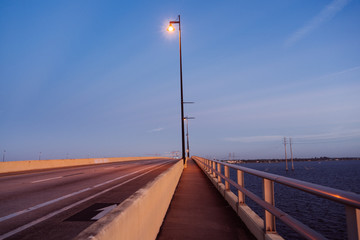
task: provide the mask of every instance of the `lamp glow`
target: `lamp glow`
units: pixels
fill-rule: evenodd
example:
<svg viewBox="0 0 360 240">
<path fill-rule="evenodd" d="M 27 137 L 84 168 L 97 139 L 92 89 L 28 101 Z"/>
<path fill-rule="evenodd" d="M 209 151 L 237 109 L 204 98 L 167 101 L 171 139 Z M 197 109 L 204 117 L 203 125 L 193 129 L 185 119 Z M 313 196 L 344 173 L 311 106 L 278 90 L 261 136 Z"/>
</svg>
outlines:
<svg viewBox="0 0 360 240">
<path fill-rule="evenodd" d="M 170 24 L 167 29 L 167 31 L 171 32 L 175 30 L 175 28 Z"/>
</svg>

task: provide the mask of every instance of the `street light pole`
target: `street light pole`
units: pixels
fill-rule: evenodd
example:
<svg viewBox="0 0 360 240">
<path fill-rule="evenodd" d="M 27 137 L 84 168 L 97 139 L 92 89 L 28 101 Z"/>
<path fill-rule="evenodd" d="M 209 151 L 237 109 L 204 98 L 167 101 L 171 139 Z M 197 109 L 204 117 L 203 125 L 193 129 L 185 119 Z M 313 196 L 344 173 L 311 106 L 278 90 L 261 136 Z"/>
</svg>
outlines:
<svg viewBox="0 0 360 240">
<path fill-rule="evenodd" d="M 186 122 L 186 132 L 187 144 L 187 148 L 186 150 L 187 156 L 186 156 L 188 160 L 189 158 L 189 150 L 190 152 L 189 147 L 189 138 L 188 123 L 188 119 L 187 117 L 185 118 Z"/>
<path fill-rule="evenodd" d="M 182 145 L 182 156 L 184 165 L 186 163 L 185 152 L 185 148 L 184 121 L 184 106 L 183 97 L 183 89 L 182 70 L 182 60 L 181 41 L 181 32 L 180 15 L 178 15 L 178 21 L 170 21 L 169 23 L 168 31 L 174 31 L 174 29 L 172 26 L 172 24 L 178 24 L 179 26 L 179 47 L 180 65 L 180 82 L 181 100 L 181 127 Z"/>
<path fill-rule="evenodd" d="M 190 149 L 189 144 L 189 135 L 188 124 L 188 120 L 191 119 L 196 119 L 193 117 L 187 117 L 189 116 L 185 117 L 184 119 L 186 122 L 186 133 L 187 143 L 187 147 L 186 151 L 187 153 L 187 157 L 189 160 L 190 152 L 189 154 Z"/>
</svg>

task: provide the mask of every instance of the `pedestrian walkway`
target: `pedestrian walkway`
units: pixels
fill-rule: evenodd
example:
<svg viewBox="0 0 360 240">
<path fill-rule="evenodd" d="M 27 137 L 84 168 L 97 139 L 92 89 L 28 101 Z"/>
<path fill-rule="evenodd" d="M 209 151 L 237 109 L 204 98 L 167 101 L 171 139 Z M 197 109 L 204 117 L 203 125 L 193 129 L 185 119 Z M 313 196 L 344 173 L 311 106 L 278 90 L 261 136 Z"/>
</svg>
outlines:
<svg viewBox="0 0 360 240">
<path fill-rule="evenodd" d="M 249 232 L 237 215 L 227 203 L 210 181 L 193 160 L 189 160 L 187 168 L 183 172 L 164 221 L 157 238 L 158 240 L 181 239 L 219 239 L 223 240 L 240 239 L 255 239 Z"/>
</svg>

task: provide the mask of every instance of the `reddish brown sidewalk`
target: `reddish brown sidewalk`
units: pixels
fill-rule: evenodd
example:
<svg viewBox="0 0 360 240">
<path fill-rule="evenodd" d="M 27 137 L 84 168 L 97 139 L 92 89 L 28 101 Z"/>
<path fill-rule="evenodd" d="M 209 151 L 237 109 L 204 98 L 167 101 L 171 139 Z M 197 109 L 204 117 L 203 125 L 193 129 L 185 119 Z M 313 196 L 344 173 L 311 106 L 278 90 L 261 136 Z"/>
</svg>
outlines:
<svg viewBox="0 0 360 240">
<path fill-rule="evenodd" d="M 207 177 L 196 164 L 193 160 L 189 160 L 187 168 L 183 172 L 164 221 L 157 238 L 158 240 L 179 239 L 243 239 L 255 239 L 248 231 L 240 219 L 215 188 Z"/>
</svg>

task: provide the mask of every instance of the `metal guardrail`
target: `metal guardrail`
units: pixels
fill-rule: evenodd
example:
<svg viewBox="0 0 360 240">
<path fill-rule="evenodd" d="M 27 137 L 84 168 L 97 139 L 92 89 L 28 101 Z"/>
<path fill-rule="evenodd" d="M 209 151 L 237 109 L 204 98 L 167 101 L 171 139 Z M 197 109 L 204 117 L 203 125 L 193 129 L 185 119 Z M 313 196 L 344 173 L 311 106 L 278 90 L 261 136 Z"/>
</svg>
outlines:
<svg viewBox="0 0 360 240">
<path fill-rule="evenodd" d="M 225 182 L 225 190 L 230 192 L 230 184 L 238 190 L 238 204 L 245 204 L 245 196 L 247 196 L 263 208 L 265 212 L 264 219 L 264 232 L 275 232 L 275 217 L 279 219 L 299 234 L 308 239 L 326 239 L 325 237 L 279 209 L 275 207 L 274 194 L 274 182 L 312 194 L 345 205 L 348 239 L 353 240 L 360 240 L 360 195 L 311 183 L 277 175 L 243 167 L 236 165 L 194 156 L 192 158 L 197 161 L 200 167 L 209 172 L 210 175 L 217 179 L 218 183 Z M 259 177 L 263 179 L 263 199 L 245 188 L 244 183 L 244 172 Z M 229 168 L 237 170 L 237 183 L 230 178 L 230 173 Z M 221 171 L 221 166 L 223 166 L 223 174 Z"/>
</svg>

